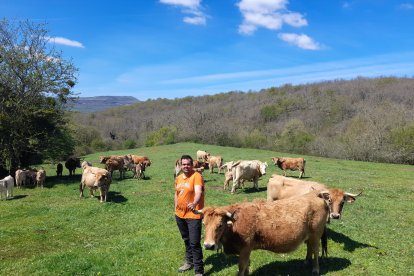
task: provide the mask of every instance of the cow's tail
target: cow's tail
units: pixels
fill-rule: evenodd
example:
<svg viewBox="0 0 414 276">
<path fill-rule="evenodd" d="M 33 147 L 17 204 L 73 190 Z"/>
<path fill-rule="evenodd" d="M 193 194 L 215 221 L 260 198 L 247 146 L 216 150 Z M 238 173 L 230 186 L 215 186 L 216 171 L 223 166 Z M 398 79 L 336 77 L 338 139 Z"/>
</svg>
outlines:
<svg viewBox="0 0 414 276">
<path fill-rule="evenodd" d="M 321 258 L 327 257 L 328 255 L 328 247 L 327 232 L 327 228 L 325 225 L 323 233 L 321 237 L 322 253 Z"/>
</svg>

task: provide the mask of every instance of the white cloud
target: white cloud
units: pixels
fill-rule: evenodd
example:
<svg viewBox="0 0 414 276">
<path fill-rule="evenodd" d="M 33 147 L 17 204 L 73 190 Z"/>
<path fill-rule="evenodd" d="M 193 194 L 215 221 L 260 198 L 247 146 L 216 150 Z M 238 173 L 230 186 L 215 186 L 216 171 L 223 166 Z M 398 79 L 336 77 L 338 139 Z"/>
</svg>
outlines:
<svg viewBox="0 0 414 276">
<path fill-rule="evenodd" d="M 170 5 L 181 7 L 184 14 L 188 14 L 191 16 L 185 16 L 183 20 L 183 22 L 190 24 L 197 25 L 205 25 L 206 23 L 206 15 L 202 12 L 201 1 L 202 0 L 160 0 L 160 3 Z"/>
<path fill-rule="evenodd" d="M 300 34 L 300 35 L 292 33 L 282 33 L 278 35 L 280 39 L 289 43 L 297 46 L 300 48 L 308 50 L 318 50 L 322 47 L 321 46 L 308 36 L 304 34 Z"/>
<path fill-rule="evenodd" d="M 239 26 L 239 33 L 247 35 L 251 35 L 260 27 L 276 31 L 281 30 L 284 24 L 297 28 L 307 26 L 308 23 L 303 14 L 297 12 L 293 12 L 287 9 L 288 0 L 242 0 L 237 4 L 243 16 L 243 21 Z M 314 50 L 320 49 L 320 46 L 307 35 L 281 34 L 279 36 L 282 40 L 299 47 L 303 49 Z"/>
<path fill-rule="evenodd" d="M 83 44 L 80 42 L 76 41 L 61 37 L 45 37 L 46 41 L 47 39 L 49 43 L 53 43 L 62 45 L 71 46 L 69 47 L 85 48 Z"/>
<path fill-rule="evenodd" d="M 306 19 L 301 14 L 287 10 L 286 6 L 289 2 L 286 0 L 242 0 L 237 4 L 244 18 L 243 23 L 239 27 L 239 32 L 243 34 L 253 34 L 256 30 L 258 26 L 272 30 L 278 30 L 282 28 L 283 24 L 286 24 L 295 27 L 300 27 L 305 26 L 308 24 Z"/>
</svg>

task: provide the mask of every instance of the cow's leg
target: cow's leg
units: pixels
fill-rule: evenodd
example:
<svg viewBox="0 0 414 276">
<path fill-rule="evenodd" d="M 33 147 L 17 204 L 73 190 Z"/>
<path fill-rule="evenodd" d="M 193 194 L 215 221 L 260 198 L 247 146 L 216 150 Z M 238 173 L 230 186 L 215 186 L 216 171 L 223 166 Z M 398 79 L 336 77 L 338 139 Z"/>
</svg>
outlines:
<svg viewBox="0 0 414 276">
<path fill-rule="evenodd" d="M 84 188 L 82 182 L 80 184 L 80 189 L 79 187 L 80 191 L 80 198 L 83 198 L 83 190 Z"/>
<path fill-rule="evenodd" d="M 302 171 L 300 171 L 299 179 L 300 178 L 302 178 L 304 172 Z"/>
<path fill-rule="evenodd" d="M 89 188 L 90 193 L 90 197 L 93 198 L 94 196 L 93 188 Z"/>
<path fill-rule="evenodd" d="M 286 170 L 283 170 L 283 176 L 286 176 Z"/>
<path fill-rule="evenodd" d="M 254 181 L 254 188 L 258 191 L 259 190 L 258 185 L 258 179 L 259 178 L 255 177 L 253 183 Z"/>
<path fill-rule="evenodd" d="M 320 239 L 313 236 L 312 238 L 311 236 L 307 242 L 307 257 L 308 259 L 308 254 L 312 256 L 312 274 L 315 275 L 319 275 L 319 247 Z"/>
<path fill-rule="evenodd" d="M 239 270 L 238 275 L 241 276 L 245 276 L 249 275 L 249 271 L 250 259 L 249 261 L 251 251 L 250 249 L 246 249 L 241 252 L 240 251 L 239 260 Z"/>
<path fill-rule="evenodd" d="M 234 181 L 233 179 L 232 191 L 231 189 L 231 194 L 234 194 L 236 186 L 237 188 L 239 184 L 238 182 L 240 182 L 238 180 Z"/>
</svg>

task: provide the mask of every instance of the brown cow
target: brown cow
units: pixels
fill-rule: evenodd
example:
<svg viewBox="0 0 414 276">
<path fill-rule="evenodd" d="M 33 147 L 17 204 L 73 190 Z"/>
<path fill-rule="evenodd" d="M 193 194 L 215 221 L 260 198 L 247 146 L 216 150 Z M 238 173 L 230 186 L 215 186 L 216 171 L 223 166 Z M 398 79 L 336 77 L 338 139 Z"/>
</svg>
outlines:
<svg viewBox="0 0 414 276">
<path fill-rule="evenodd" d="M 152 162 L 147 156 L 143 156 L 131 155 L 132 161 L 133 159 L 134 164 L 144 163 L 146 167 L 149 167 L 152 163 Z"/>
<path fill-rule="evenodd" d="M 319 241 L 322 237 L 326 238 L 325 228 L 329 214 L 328 202 L 330 193 L 314 191 L 298 198 L 282 200 L 270 203 L 263 202 L 246 202 L 218 208 L 210 207 L 205 208 L 201 211 L 204 215 L 203 222 L 205 226 L 205 235 L 204 248 L 210 250 L 217 250 L 222 244 L 225 253 L 239 255 L 239 270 L 238 275 L 248 275 L 249 271 L 250 255 L 252 250 L 261 249 L 279 253 L 287 253 L 295 250 L 305 241 L 307 245 L 306 261 L 312 260 L 314 273 L 319 274 Z"/>
<path fill-rule="evenodd" d="M 267 186 L 267 200 L 270 202 L 276 200 L 297 197 L 305 194 L 313 190 L 328 190 L 330 194 L 331 198 L 331 211 L 330 218 L 335 219 L 340 219 L 342 213 L 343 207 L 345 202 L 349 203 L 353 203 L 356 199 L 361 193 L 357 195 L 345 192 L 343 190 L 335 188 L 329 188 L 322 184 L 317 182 L 300 180 L 273 174 L 269 180 Z"/>
<path fill-rule="evenodd" d="M 209 156 L 208 159 L 208 164 L 210 171 L 210 173 L 213 173 L 214 166 L 218 168 L 218 172 L 219 174 L 221 170 L 220 168 L 223 164 L 223 158 L 220 156 Z"/>
<path fill-rule="evenodd" d="M 286 170 L 290 170 L 294 171 L 296 170 L 300 171 L 299 179 L 300 178 L 305 174 L 305 168 L 306 160 L 303 158 L 298 158 L 278 157 L 272 157 L 271 159 L 275 165 L 279 167 L 283 171 L 283 175 L 286 176 Z"/>
</svg>

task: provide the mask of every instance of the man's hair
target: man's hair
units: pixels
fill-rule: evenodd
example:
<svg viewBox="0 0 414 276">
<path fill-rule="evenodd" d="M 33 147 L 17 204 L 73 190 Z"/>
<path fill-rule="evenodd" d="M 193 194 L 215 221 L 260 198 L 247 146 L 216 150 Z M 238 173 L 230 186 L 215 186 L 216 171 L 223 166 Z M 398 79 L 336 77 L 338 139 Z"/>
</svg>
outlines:
<svg viewBox="0 0 414 276">
<path fill-rule="evenodd" d="M 189 155 L 182 155 L 180 159 L 180 160 L 187 159 L 185 160 L 190 160 L 191 162 L 191 164 L 193 164 L 193 160 L 191 156 Z"/>
</svg>

